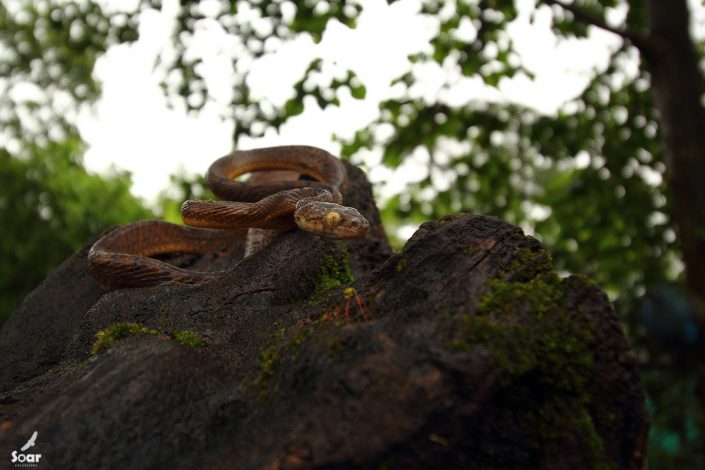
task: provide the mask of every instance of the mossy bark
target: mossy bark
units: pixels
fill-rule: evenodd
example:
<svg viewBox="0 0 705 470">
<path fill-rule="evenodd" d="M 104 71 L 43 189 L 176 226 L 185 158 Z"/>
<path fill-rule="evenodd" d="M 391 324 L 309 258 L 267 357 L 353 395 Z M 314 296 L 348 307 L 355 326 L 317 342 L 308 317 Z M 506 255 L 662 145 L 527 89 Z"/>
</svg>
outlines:
<svg viewBox="0 0 705 470">
<path fill-rule="evenodd" d="M 578 277 L 560 278 L 551 272 L 550 258 L 538 242 L 500 219 L 463 214 L 424 224 L 398 254 L 390 253 L 365 179 L 352 168 L 352 192 L 347 199 L 373 222 L 370 238 L 333 243 L 299 232 L 282 233 L 263 251 L 240 261 L 242 247 L 235 245 L 200 259 L 179 260 L 203 268 L 233 265 L 229 274 L 199 287 L 174 284 L 106 293 L 90 306 L 77 302 L 78 311 L 47 352 L 22 333 L 36 331 L 33 306 L 48 306 L 47 300 L 30 300 L 17 316 L 32 327 L 23 330 L 19 320 L 0 336 L 0 352 L 10 357 L 0 387 L 0 456 L 23 444 L 35 429 L 50 468 L 546 468 L 640 468 L 643 462 L 646 414 L 634 357 L 606 296 L 594 284 Z M 202 340 L 203 348 L 184 347 L 172 340 L 141 333 L 113 343 L 107 353 L 89 356 L 96 333 L 115 323 L 135 322 L 147 329 L 164 331 L 167 311 L 169 332 L 188 331 Z M 57 289 L 72 284 L 65 274 L 81 270 L 77 265 L 45 283 L 41 295 L 63 295 Z M 84 252 L 71 263 L 86 263 Z"/>
</svg>

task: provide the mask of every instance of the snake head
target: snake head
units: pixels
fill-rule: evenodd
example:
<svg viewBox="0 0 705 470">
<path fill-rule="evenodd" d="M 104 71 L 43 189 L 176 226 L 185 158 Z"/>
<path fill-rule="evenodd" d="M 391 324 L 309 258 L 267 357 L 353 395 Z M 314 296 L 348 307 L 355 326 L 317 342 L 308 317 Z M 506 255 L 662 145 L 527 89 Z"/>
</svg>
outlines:
<svg viewBox="0 0 705 470">
<path fill-rule="evenodd" d="M 334 203 L 311 200 L 300 204 L 294 214 L 294 220 L 301 229 L 324 237 L 336 239 L 350 239 L 363 237 L 367 235 L 369 228 L 369 221 L 354 208 L 340 205 Z"/>
</svg>

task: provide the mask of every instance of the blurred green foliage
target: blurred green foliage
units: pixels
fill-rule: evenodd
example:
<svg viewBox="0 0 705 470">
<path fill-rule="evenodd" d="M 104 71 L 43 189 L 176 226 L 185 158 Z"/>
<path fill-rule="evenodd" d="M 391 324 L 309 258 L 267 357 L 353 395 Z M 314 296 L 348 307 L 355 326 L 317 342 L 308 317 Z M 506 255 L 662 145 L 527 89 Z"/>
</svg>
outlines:
<svg viewBox="0 0 705 470">
<path fill-rule="evenodd" d="M 590 275 L 610 294 L 638 354 L 653 420 L 649 451 L 650 468 L 705 468 L 702 443 L 705 415 L 694 397 L 695 350 L 685 335 L 663 337 L 663 324 L 682 322 L 675 331 L 689 331 L 695 310 L 678 306 L 683 315 L 671 316 L 679 302 L 682 265 L 664 177 L 666 169 L 648 74 L 639 65 L 638 52 L 626 42 L 613 51 L 606 69 L 596 70 L 585 90 L 551 116 L 510 103 L 447 99 L 449 89 L 477 77 L 494 88 L 512 76 L 534 77 L 515 52 L 508 27 L 528 4 L 511 0 L 425 0 L 420 11 L 437 25 L 429 48 L 410 57 L 409 71 L 394 81 L 395 98 L 381 103 L 379 118 L 341 143 L 343 156 L 359 163 L 366 152 L 380 152 L 383 164 L 394 169 L 412 160 L 423 168 L 419 179 L 385 202 L 381 212 L 392 237 L 399 227 L 461 211 L 499 216 L 535 234 L 552 253 L 557 270 Z M 133 10 L 108 9 L 99 1 L 0 0 L 0 145 L 4 228 L 1 309 L 14 304 L 60 260 L 107 226 L 149 215 L 127 192 L 129 177 L 121 173 L 108 178 L 86 174 L 80 163 L 81 148 L 72 129 L 74 111 L 97 97 L 100 90 L 91 75 L 96 59 L 114 44 L 136 40 L 141 12 L 162 7 L 158 0 L 136 2 Z M 353 28 L 362 8 L 355 0 L 293 2 L 266 0 L 215 3 L 195 1 L 180 2 L 172 32 L 173 49 L 160 54 L 155 70 L 162 75 L 166 97 L 197 113 L 212 99 L 203 72 L 202 59 L 191 47 L 200 26 L 216 24 L 232 37 L 232 96 L 225 119 L 234 120 L 234 144 L 243 136 L 262 136 L 305 110 L 304 99 L 311 96 L 320 108 L 339 105 L 341 91 L 362 100 L 367 90 L 353 70 L 340 72 L 335 65 L 316 58 L 298 78 L 284 106 L 251 97 L 247 79 L 252 62 L 277 50 L 283 43 L 303 33 L 319 43 L 331 21 Z M 607 17 L 626 10 L 623 26 L 636 35 L 646 31 L 645 2 L 634 0 L 575 0 L 570 4 L 585 14 L 580 18 L 549 0 L 538 0 L 529 14 L 549 13 L 557 41 L 580 40 L 590 35 L 585 16 L 607 24 Z M 208 195 L 201 176 L 175 175 L 172 186 L 158 202 L 167 220 L 177 220 L 180 200 Z M 420 91 L 421 73 L 430 67 L 441 68 L 446 79 L 434 95 Z M 671 289 L 666 301 L 647 302 L 666 285 Z M 12 92 L 29 86 L 33 92 L 29 99 Z"/>
<path fill-rule="evenodd" d="M 100 88 L 92 76 L 95 61 L 112 44 L 135 40 L 137 36 L 136 22 L 132 13 L 116 11 L 106 12 L 98 2 L 2 1 L 0 5 L 0 202 L 3 239 L 0 248 L 0 325 L 29 292 L 52 270 L 77 249 L 111 226 L 154 215 L 129 193 L 131 183 L 128 173 L 116 172 L 107 176 L 90 175 L 82 165 L 83 145 L 74 126 L 77 110 L 99 96 Z"/>
<path fill-rule="evenodd" d="M 0 324 L 30 290 L 38 285 L 51 271 L 75 251 L 109 227 L 153 216 L 129 191 L 131 182 L 128 174 L 120 173 L 105 177 L 87 173 L 81 163 L 82 143 L 75 137 L 63 142 L 52 142 L 43 147 L 28 145 L 19 156 L 13 156 L 0 147 L 0 224 L 4 238 L 0 247 Z"/>
<path fill-rule="evenodd" d="M 163 219 L 169 222 L 179 224 L 183 224 L 181 213 L 181 206 L 183 202 L 190 199 L 193 200 L 203 199 L 208 200 L 214 200 L 218 199 L 207 186 L 205 182 L 205 178 L 202 174 L 194 175 L 180 172 L 175 174 L 170 175 L 170 184 L 168 188 L 160 192 L 157 203 L 157 211 Z"/>
</svg>

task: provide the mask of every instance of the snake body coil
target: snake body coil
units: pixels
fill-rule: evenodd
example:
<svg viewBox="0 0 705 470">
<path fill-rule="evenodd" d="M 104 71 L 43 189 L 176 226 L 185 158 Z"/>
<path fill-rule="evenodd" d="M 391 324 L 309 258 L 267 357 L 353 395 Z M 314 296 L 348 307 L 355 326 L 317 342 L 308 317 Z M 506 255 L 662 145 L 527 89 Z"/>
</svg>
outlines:
<svg viewBox="0 0 705 470">
<path fill-rule="evenodd" d="M 326 237 L 343 239 L 361 237 L 367 234 L 369 223 L 356 209 L 341 205 L 347 182 L 347 174 L 342 162 L 324 150 L 306 146 L 286 146 L 234 152 L 215 161 L 208 170 L 205 180 L 214 193 L 227 201 L 186 201 L 182 206 L 182 216 L 188 227 L 157 221 L 141 221 L 116 228 L 99 239 L 90 249 L 89 258 L 90 268 L 101 285 L 107 289 L 146 286 L 172 281 L 187 283 L 197 283 L 214 278 L 218 273 L 182 269 L 150 257 L 158 254 L 178 252 L 201 253 L 212 249 L 233 238 L 233 229 L 285 229 L 295 227 Z M 236 181 L 232 179 L 248 172 L 261 172 L 273 170 L 286 170 L 307 175 L 317 181 L 300 180 L 265 182 L 257 184 Z"/>
</svg>

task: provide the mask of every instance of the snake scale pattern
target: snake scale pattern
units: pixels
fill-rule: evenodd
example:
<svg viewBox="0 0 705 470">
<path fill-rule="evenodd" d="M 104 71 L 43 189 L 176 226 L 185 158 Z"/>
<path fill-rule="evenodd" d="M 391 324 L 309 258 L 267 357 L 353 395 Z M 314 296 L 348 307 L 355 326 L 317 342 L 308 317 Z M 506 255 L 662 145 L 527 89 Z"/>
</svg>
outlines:
<svg viewBox="0 0 705 470">
<path fill-rule="evenodd" d="M 167 282 L 194 284 L 216 278 L 222 272 L 206 272 L 183 269 L 151 257 L 168 253 L 203 253 L 221 246 L 235 236 L 232 229 L 269 230 L 283 230 L 295 227 L 327 238 L 346 239 L 362 237 L 367 234 L 369 223 L 356 209 L 342 205 L 347 183 L 347 173 L 341 161 L 323 149 L 307 146 L 282 146 L 248 150 L 238 150 L 213 162 L 206 173 L 206 183 L 222 201 L 202 201 L 188 200 L 182 204 L 182 218 L 189 227 L 161 221 L 140 221 L 113 229 L 95 242 L 89 253 L 89 263 L 92 273 L 104 288 L 111 289 L 149 286 Z M 253 172 L 260 173 L 281 170 L 306 175 L 316 181 L 301 180 L 271 181 L 259 177 L 256 183 L 236 181 L 237 176 Z"/>
</svg>

